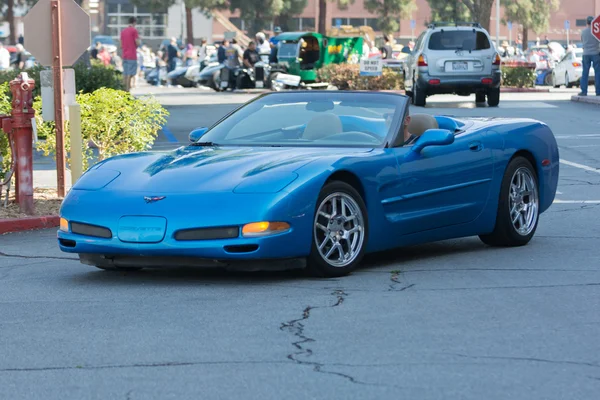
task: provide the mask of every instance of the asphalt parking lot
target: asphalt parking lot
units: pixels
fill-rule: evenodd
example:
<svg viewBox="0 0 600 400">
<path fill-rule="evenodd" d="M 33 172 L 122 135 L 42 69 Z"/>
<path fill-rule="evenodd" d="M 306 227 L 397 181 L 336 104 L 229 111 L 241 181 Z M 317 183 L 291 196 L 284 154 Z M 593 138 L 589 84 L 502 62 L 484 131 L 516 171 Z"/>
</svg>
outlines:
<svg viewBox="0 0 600 400">
<path fill-rule="evenodd" d="M 83 265 L 57 248 L 55 229 L 0 236 L 0 344 L 0 399 L 194 399 L 471 399 L 476 400 L 597 399 L 600 392 L 600 211 L 600 107 L 575 103 L 551 94 L 505 94 L 499 108 L 476 107 L 469 98 L 433 97 L 426 108 L 410 111 L 467 116 L 534 117 L 552 127 L 560 147 L 561 174 L 556 202 L 542 217 L 536 236 L 527 247 L 493 250 L 474 237 L 416 246 L 367 257 L 364 267 L 350 276 L 338 279 L 310 279 L 297 272 L 267 273 L 235 273 L 196 269 L 146 270 L 134 273 L 109 273 Z M 171 115 L 166 132 L 161 133 L 156 149 L 170 149 L 185 143 L 190 129 L 210 124 L 251 95 L 215 95 L 199 104 L 176 98 L 168 105 Z"/>
</svg>

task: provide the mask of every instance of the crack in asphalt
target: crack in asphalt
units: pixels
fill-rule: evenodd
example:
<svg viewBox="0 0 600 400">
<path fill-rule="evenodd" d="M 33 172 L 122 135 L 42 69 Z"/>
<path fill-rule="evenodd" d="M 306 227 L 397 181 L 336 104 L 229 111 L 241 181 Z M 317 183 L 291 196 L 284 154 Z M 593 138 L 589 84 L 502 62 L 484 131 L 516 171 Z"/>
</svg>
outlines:
<svg viewBox="0 0 600 400">
<path fill-rule="evenodd" d="M 310 319 L 311 311 L 320 308 L 334 308 L 340 306 L 344 302 L 347 295 L 344 291 L 338 289 L 330 294 L 336 296 L 337 300 L 334 305 L 319 307 L 307 306 L 302 313 L 302 317 L 281 324 L 280 330 L 293 334 L 298 340 L 291 343 L 298 351 L 292 353 L 287 356 L 288 359 L 300 365 L 312 366 L 315 372 L 341 377 L 352 383 L 362 385 L 384 387 L 397 386 L 391 385 L 384 385 L 360 381 L 351 375 L 340 372 L 323 370 L 328 365 L 324 363 L 313 362 L 299 359 L 301 357 L 311 357 L 313 354 L 313 350 L 305 346 L 308 344 L 317 340 L 307 336 L 304 331 L 305 327 L 304 322 Z"/>
<path fill-rule="evenodd" d="M 474 356 L 465 354 L 457 353 L 442 353 L 447 355 L 451 355 L 464 358 L 477 359 L 503 360 L 510 361 L 520 361 L 533 362 L 554 364 L 561 365 L 567 364 L 568 365 L 574 365 L 592 367 L 596 368 L 600 368 L 600 364 L 596 363 L 587 362 L 581 361 L 559 360 L 555 360 L 539 358 L 531 357 L 522 357 L 500 356 Z"/>
<path fill-rule="evenodd" d="M 92 370 L 113 369 L 136 368 L 176 367 L 186 366 L 209 365 L 242 365 L 246 364 L 250 365 L 271 364 L 291 364 L 286 361 L 275 360 L 271 361 L 266 360 L 264 361 L 206 361 L 174 362 L 144 363 L 104 365 L 90 365 L 45 367 L 31 368 L 6 368 L 0 369 L 0 372 L 26 372 L 49 371 L 78 370 Z"/>
<path fill-rule="evenodd" d="M 409 284 L 399 288 L 398 285 L 402 285 L 402 283 L 399 279 L 400 274 L 402 274 L 402 271 L 391 271 L 391 274 L 390 279 L 392 282 L 389 286 L 388 292 L 389 291 L 402 291 L 406 290 L 415 286 L 415 284 Z"/>
<path fill-rule="evenodd" d="M 577 211 L 597 208 L 600 204 L 585 204 L 578 207 L 565 209 L 554 209 L 550 211 L 553 213 L 575 212 Z"/>
<path fill-rule="evenodd" d="M 600 282 L 594 282 L 592 283 L 570 284 L 542 285 L 516 286 L 501 286 L 479 287 L 469 287 L 447 288 L 415 289 L 418 291 L 447 291 L 486 290 L 509 289 L 527 289 L 550 288 L 575 287 L 600 286 Z"/>
<path fill-rule="evenodd" d="M 21 255 L 9 254 L 2 252 L 0 252 L 0 256 L 11 258 L 33 259 L 46 259 L 67 260 L 72 260 L 79 261 L 79 259 L 77 258 L 70 257 L 48 256 L 27 256 Z"/>
</svg>

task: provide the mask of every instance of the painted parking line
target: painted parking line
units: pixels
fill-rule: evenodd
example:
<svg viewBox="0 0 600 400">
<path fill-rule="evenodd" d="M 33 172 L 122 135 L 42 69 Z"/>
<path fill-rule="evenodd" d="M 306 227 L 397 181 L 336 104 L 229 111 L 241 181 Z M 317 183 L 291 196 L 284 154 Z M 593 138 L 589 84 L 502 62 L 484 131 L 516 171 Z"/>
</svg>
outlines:
<svg viewBox="0 0 600 400">
<path fill-rule="evenodd" d="M 162 129 L 163 134 L 164 134 L 168 141 L 173 143 L 177 143 L 178 141 L 177 139 L 169 129 L 165 126 Z"/>
<path fill-rule="evenodd" d="M 600 174 L 600 169 L 595 168 L 591 167 L 581 164 L 576 163 L 562 159 L 560 159 L 560 163 L 588 171 L 593 172 Z"/>
<path fill-rule="evenodd" d="M 552 203 L 559 204 L 600 204 L 600 200 L 565 200 L 555 199 Z"/>
</svg>

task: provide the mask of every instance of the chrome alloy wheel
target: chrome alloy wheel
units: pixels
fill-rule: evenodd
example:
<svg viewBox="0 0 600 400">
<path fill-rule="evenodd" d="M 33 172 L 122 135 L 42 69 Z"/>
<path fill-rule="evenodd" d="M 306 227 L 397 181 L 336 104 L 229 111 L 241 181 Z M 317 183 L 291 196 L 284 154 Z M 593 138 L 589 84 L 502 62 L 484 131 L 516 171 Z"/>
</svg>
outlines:
<svg viewBox="0 0 600 400">
<path fill-rule="evenodd" d="M 528 168 L 522 167 L 516 170 L 511 180 L 509 196 L 510 217 L 514 228 L 519 235 L 526 236 L 532 232 L 536 225 L 538 216 L 539 202 L 538 190 L 535 179 Z"/>
<path fill-rule="evenodd" d="M 320 255 L 326 263 L 334 267 L 344 267 L 352 263 L 360 254 L 364 241 L 365 231 L 363 214 L 358 204 L 350 195 L 340 192 L 335 192 L 326 197 L 319 206 L 314 220 L 314 233 L 315 243 Z"/>
</svg>

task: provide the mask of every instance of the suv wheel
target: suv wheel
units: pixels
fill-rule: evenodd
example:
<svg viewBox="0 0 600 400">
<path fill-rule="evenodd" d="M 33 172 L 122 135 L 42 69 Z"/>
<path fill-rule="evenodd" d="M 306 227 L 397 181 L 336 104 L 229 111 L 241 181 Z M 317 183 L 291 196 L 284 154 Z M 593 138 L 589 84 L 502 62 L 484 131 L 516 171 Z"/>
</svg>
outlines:
<svg viewBox="0 0 600 400">
<path fill-rule="evenodd" d="M 486 100 L 485 93 L 476 93 L 476 103 L 484 103 Z"/>
<path fill-rule="evenodd" d="M 424 107 L 426 104 L 426 100 L 425 91 L 420 88 L 418 84 L 418 83 L 413 81 L 413 97 L 412 95 L 413 103 L 414 105 Z"/>
<path fill-rule="evenodd" d="M 488 104 L 491 107 L 497 107 L 499 103 L 500 99 L 500 88 L 491 88 L 487 94 Z"/>
</svg>

